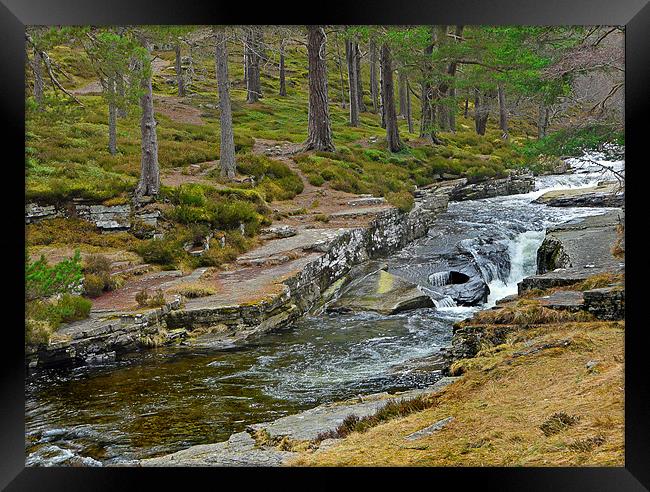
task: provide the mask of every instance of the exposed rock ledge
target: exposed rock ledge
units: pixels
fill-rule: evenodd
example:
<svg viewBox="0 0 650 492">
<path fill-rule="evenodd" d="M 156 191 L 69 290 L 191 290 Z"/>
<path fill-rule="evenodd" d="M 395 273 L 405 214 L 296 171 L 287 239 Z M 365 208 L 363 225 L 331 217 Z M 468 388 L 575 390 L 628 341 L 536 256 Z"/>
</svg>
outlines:
<svg viewBox="0 0 650 492">
<path fill-rule="evenodd" d="M 332 439 L 327 439 L 319 443 L 314 442 L 320 433 L 336 429 L 349 414 L 361 417 L 372 415 L 389 401 L 412 398 L 421 394 L 438 392 L 459 378 L 455 377 L 444 377 L 433 385 L 425 389 L 413 390 L 395 394 L 382 393 L 365 396 L 353 401 L 324 404 L 297 414 L 287 416 L 271 422 L 251 425 L 246 431 L 234 434 L 226 441 L 212 444 L 198 445 L 164 456 L 141 460 L 138 465 L 159 467 L 176 466 L 281 466 L 297 454 L 285 449 L 291 449 L 291 445 L 309 445 L 322 449 L 336 441 Z M 255 435 L 265 435 L 264 443 L 256 441 Z M 272 446 L 271 442 L 285 443 L 289 446 Z"/>
<path fill-rule="evenodd" d="M 617 182 L 601 182 L 597 186 L 585 188 L 550 191 L 539 197 L 535 202 L 553 207 L 624 207 L 624 191 Z"/>
<path fill-rule="evenodd" d="M 489 198 L 500 196 L 529 193 L 534 189 L 535 183 L 534 176 L 527 174 L 512 174 L 506 178 L 494 179 L 490 179 L 476 183 L 469 183 L 467 179 L 463 178 L 436 183 L 425 188 L 432 188 L 446 191 L 449 195 L 450 201 L 462 201 Z"/>
<path fill-rule="evenodd" d="M 229 346 L 255 335 L 283 327 L 311 309 L 314 305 L 333 293 L 331 286 L 354 266 L 366 260 L 387 255 L 400 249 L 410 242 L 426 234 L 436 216 L 447 209 L 448 197 L 445 192 L 430 190 L 418 198 L 412 211 L 406 214 L 395 208 L 389 208 L 379 212 L 367 227 L 348 229 L 329 229 L 327 238 L 316 246 L 308 244 L 300 247 L 310 248 L 308 256 L 295 261 L 289 274 L 277 280 L 277 290 L 257 300 L 238 303 L 218 295 L 189 300 L 182 307 L 176 302 L 159 310 L 149 311 L 135 315 L 127 313 L 95 313 L 90 319 L 74 323 L 60 329 L 48 346 L 27 347 L 26 362 L 30 367 L 41 367 L 54 364 L 87 363 L 112 357 L 117 353 L 178 341 L 197 327 L 217 332 L 209 337 L 211 346 Z M 300 239 L 296 236 L 276 241 L 291 241 Z"/>
</svg>

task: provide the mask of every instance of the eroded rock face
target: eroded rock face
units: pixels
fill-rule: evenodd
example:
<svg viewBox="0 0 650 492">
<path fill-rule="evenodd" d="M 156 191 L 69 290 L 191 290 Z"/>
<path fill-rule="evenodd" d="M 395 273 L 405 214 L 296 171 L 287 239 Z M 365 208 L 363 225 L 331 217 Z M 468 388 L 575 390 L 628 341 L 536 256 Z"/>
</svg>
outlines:
<svg viewBox="0 0 650 492">
<path fill-rule="evenodd" d="M 535 200 L 535 203 L 543 204 L 554 207 L 623 207 L 625 202 L 624 195 L 624 191 L 617 182 L 602 182 L 598 186 L 586 188 L 549 191 Z"/>
<path fill-rule="evenodd" d="M 512 175 L 507 178 L 488 180 L 482 182 L 462 185 L 452 190 L 450 194 L 450 200 L 455 201 L 473 200 L 493 197 L 528 193 L 533 191 L 535 183 L 533 175 Z"/>
</svg>

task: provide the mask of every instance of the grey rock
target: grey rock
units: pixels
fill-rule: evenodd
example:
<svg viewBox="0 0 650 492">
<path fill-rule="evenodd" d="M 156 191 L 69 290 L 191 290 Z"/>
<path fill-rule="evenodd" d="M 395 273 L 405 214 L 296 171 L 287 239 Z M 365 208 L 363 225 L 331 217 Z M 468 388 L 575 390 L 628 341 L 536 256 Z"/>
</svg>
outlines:
<svg viewBox="0 0 650 492">
<path fill-rule="evenodd" d="M 442 419 L 429 426 L 422 429 L 407 436 L 405 439 L 411 441 L 423 438 L 432 434 L 440 430 L 446 426 L 454 420 L 452 416 Z"/>
</svg>

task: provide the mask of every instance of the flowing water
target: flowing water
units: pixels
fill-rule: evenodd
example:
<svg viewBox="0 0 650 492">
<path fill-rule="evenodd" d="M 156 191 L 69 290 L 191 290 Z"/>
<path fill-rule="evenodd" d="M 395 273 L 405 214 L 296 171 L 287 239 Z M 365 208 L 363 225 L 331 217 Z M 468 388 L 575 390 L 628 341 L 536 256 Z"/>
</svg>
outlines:
<svg viewBox="0 0 650 492">
<path fill-rule="evenodd" d="M 535 272 L 536 251 L 548 226 L 581 216 L 603 213 L 601 208 L 552 208 L 530 202 L 548 190 L 591 186 L 608 177 L 594 169 L 572 162 L 581 169 L 572 175 L 538 177 L 536 191 L 528 194 L 454 203 L 437 219 L 429 234 L 388 259 L 388 270 L 416 282 L 436 300 L 437 308 L 415 310 L 397 315 L 325 313 L 303 319 L 285 329 L 239 347 L 219 351 L 194 347 L 169 347 L 128 354 L 109 364 L 62 370 L 43 370 L 28 378 L 26 389 L 26 465 L 44 466 L 79 464 L 88 466 L 114 464 L 176 451 L 192 445 L 222 441 L 253 423 L 268 421 L 324 403 L 370 393 L 428 386 L 440 378 L 439 349 L 450 344 L 452 324 L 477 310 L 492 306 L 496 300 L 517 292 L 517 281 Z M 457 306 L 454 298 L 439 291 L 454 276 L 448 271 L 471 267 L 489 286 L 487 302 L 479 306 Z M 607 164 L 622 170 L 622 161 Z M 590 156 L 603 162 L 602 156 Z"/>
</svg>

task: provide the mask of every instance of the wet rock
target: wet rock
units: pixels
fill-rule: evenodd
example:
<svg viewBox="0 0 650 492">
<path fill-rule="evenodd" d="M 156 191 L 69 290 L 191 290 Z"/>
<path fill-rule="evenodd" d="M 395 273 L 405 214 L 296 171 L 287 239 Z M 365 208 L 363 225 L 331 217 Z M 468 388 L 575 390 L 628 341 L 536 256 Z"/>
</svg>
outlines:
<svg viewBox="0 0 650 492">
<path fill-rule="evenodd" d="M 572 312 L 576 312 L 584 309 L 584 305 L 583 292 L 577 291 L 558 291 L 548 296 L 534 298 L 538 300 L 542 306 L 552 309 L 559 310 L 567 310 Z"/>
<path fill-rule="evenodd" d="M 617 182 L 604 182 L 595 187 L 550 191 L 535 200 L 535 203 L 539 203 L 554 207 L 624 207 L 624 191 Z"/>
<path fill-rule="evenodd" d="M 477 183 L 461 185 L 452 190 L 450 196 L 450 200 L 454 201 L 473 200 L 501 196 L 528 193 L 534 189 L 534 179 L 532 175 L 512 175 L 505 178 L 499 179 L 491 179 Z"/>
<path fill-rule="evenodd" d="M 373 311 L 385 314 L 393 314 L 408 310 L 425 307 L 434 307 L 435 305 L 432 299 L 421 291 L 416 285 L 384 270 L 381 270 L 352 283 L 340 297 L 327 308 L 331 311 Z"/>
</svg>

